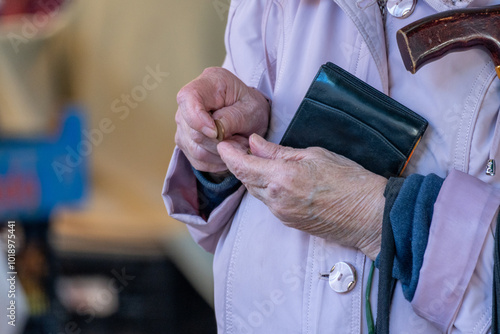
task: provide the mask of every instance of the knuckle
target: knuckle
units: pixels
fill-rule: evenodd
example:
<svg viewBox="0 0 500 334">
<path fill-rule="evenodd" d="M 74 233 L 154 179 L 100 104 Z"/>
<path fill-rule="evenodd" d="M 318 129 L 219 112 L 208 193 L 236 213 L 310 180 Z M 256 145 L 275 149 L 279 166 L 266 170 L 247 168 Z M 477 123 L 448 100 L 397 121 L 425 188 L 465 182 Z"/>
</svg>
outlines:
<svg viewBox="0 0 500 334">
<path fill-rule="evenodd" d="M 252 176 L 252 170 L 246 165 L 244 161 L 240 160 L 233 159 L 226 161 L 228 167 L 229 165 L 232 172 L 237 178 L 241 180 L 245 180 Z"/>
<path fill-rule="evenodd" d="M 235 112 L 230 115 L 233 117 L 233 121 L 237 124 L 241 126 L 248 122 L 247 118 L 244 114 L 244 112 L 243 110 L 239 108 L 235 108 Z"/>
<path fill-rule="evenodd" d="M 178 129 L 175 134 L 174 140 L 176 145 L 180 147 L 182 146 L 181 135 L 180 136 Z"/>
<path fill-rule="evenodd" d="M 187 84 L 187 85 L 180 89 L 178 93 L 177 92 L 176 100 L 179 105 L 187 99 L 188 95 L 190 95 L 190 94 L 192 90 L 190 87 L 190 84 Z"/>
<path fill-rule="evenodd" d="M 285 169 L 281 175 L 280 180 L 282 184 L 286 185 L 290 185 L 295 183 L 298 175 L 298 172 L 294 169 Z"/>
<path fill-rule="evenodd" d="M 197 144 L 193 144 L 191 145 L 190 146 L 190 152 L 192 157 L 197 160 L 201 161 L 206 160 L 207 156 L 206 151 L 198 145 Z"/>
<path fill-rule="evenodd" d="M 234 163 L 232 167 L 232 172 L 237 178 L 241 178 L 244 174 L 243 166 L 239 163 Z"/>
<path fill-rule="evenodd" d="M 186 138 L 183 132 L 178 130 L 177 130 L 175 134 L 174 140 L 176 145 L 184 151 L 190 153 L 190 149 L 189 140 L 186 140 Z"/>
<path fill-rule="evenodd" d="M 188 155 L 197 160 L 201 160 L 202 157 L 198 150 L 196 149 L 197 145 L 194 145 L 192 141 L 188 140 L 185 140 L 185 136 L 179 134 L 178 136 L 176 133 L 176 144 Z"/>
<path fill-rule="evenodd" d="M 181 111 L 182 110 L 178 109 L 175 115 L 175 120 L 177 127 L 180 127 L 182 122 L 183 117 L 182 116 Z"/>
<path fill-rule="evenodd" d="M 273 147 L 271 150 L 270 154 L 272 159 L 279 159 L 280 155 L 280 149 L 281 151 L 280 147 Z"/>
<path fill-rule="evenodd" d="M 281 159 L 281 155 L 282 151 L 284 154 L 288 148 L 286 148 L 282 146 L 274 146 L 274 145 L 270 148 L 269 149 L 269 155 L 272 160 L 276 160 Z"/>
<path fill-rule="evenodd" d="M 325 150 L 323 148 L 319 147 L 310 147 L 309 150 L 310 154 L 312 154 L 314 156 L 324 155 Z"/>
<path fill-rule="evenodd" d="M 274 199 L 275 199 L 279 198 L 282 193 L 283 188 L 282 188 L 281 184 L 274 182 L 272 182 L 267 186 L 269 198 Z"/>
<path fill-rule="evenodd" d="M 199 145 L 203 143 L 206 137 L 201 133 L 197 131 L 192 131 L 191 136 L 192 141 L 197 144 Z"/>
<path fill-rule="evenodd" d="M 217 72 L 217 67 L 208 67 L 204 69 L 202 73 L 202 75 L 206 74 L 210 74 L 215 72 L 216 70 Z"/>
<path fill-rule="evenodd" d="M 219 75 L 224 73 L 224 69 L 220 67 L 207 67 L 209 68 L 205 68 L 202 73 L 202 76 L 214 76 Z"/>
<path fill-rule="evenodd" d="M 180 89 L 177 94 L 176 97 L 177 104 L 180 106 L 186 102 L 193 99 L 200 99 L 199 91 L 200 87 L 200 85 L 198 79 L 195 79 Z"/>
<path fill-rule="evenodd" d="M 179 124 L 176 129 L 175 135 L 174 139 L 176 144 L 179 145 L 185 142 L 189 142 L 189 140 L 186 140 L 188 136 L 186 134 L 185 128 L 180 124 Z"/>
</svg>

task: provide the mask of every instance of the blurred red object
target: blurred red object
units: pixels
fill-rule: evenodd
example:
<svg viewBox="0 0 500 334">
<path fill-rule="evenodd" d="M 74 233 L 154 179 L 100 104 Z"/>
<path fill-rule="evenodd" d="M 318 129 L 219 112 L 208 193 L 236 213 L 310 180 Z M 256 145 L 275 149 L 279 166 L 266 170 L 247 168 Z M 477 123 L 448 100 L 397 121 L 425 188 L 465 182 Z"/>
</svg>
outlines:
<svg viewBox="0 0 500 334">
<path fill-rule="evenodd" d="M 57 10 L 65 0 L 0 0 L 0 16 L 16 15 L 25 14 L 32 14 L 41 13 L 48 14 L 52 12 Z"/>
</svg>

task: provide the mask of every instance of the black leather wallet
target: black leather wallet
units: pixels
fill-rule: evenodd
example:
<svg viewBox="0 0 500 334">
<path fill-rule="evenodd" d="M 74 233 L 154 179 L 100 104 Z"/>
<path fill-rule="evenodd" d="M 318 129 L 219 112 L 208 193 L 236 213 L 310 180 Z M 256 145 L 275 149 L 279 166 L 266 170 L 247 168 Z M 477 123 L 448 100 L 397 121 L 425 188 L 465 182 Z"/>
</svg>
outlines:
<svg viewBox="0 0 500 334">
<path fill-rule="evenodd" d="M 413 152 L 427 128 L 428 123 L 425 119 L 414 112 L 331 62 L 322 65 L 294 116 L 281 141 L 281 145 L 297 148 L 305 148 L 313 146 L 318 146 L 342 155 L 356 162 L 365 168 L 384 177 L 398 176 L 403 172 Z"/>
</svg>

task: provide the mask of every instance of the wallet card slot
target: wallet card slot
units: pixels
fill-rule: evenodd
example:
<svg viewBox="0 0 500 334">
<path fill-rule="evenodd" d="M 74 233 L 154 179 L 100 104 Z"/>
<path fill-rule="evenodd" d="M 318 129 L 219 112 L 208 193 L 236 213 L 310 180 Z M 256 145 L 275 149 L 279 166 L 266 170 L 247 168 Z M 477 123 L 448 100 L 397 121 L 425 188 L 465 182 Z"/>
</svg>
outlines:
<svg viewBox="0 0 500 334">
<path fill-rule="evenodd" d="M 302 102 L 296 114 L 286 132 L 281 142 L 282 145 L 297 148 L 305 148 L 313 146 L 318 146 L 346 157 L 358 163 L 365 168 L 373 172 L 386 177 L 398 175 L 406 163 L 407 155 L 404 154 L 381 134 L 370 126 L 364 123 L 355 117 L 340 110 L 317 101 L 305 98 Z"/>
<path fill-rule="evenodd" d="M 385 106 L 389 109 L 393 109 L 397 101 L 388 98 L 388 96 L 371 86 L 362 81 L 358 78 L 351 74 L 342 70 L 337 66 L 332 63 L 328 63 L 323 66 L 327 69 L 335 72 L 338 76 L 343 78 L 343 80 L 348 81 L 352 86 L 366 94 Z M 415 113 L 410 109 L 399 103 L 399 108 L 398 112 L 405 114 L 405 116 L 412 118 L 419 122 L 425 121 L 422 117 Z"/>
</svg>

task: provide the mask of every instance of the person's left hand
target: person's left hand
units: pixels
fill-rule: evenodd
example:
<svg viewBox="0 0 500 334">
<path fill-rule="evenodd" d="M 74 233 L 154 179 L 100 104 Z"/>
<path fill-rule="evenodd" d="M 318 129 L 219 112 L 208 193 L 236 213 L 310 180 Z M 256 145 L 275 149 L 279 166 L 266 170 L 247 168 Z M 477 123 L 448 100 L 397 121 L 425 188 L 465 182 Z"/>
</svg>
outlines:
<svg viewBox="0 0 500 334">
<path fill-rule="evenodd" d="M 239 143 L 229 140 L 219 143 L 217 147 L 219 154 L 229 169 L 246 187 L 251 194 L 266 204 L 275 216 L 286 225 L 339 243 L 346 246 L 356 247 L 373 260 L 380 252 L 382 219 L 385 201 L 383 194 L 387 181 L 384 177 L 375 174 L 346 158 L 318 147 L 303 149 L 293 149 L 268 142 L 261 137 L 255 134 L 250 137 L 251 156 Z"/>
</svg>

